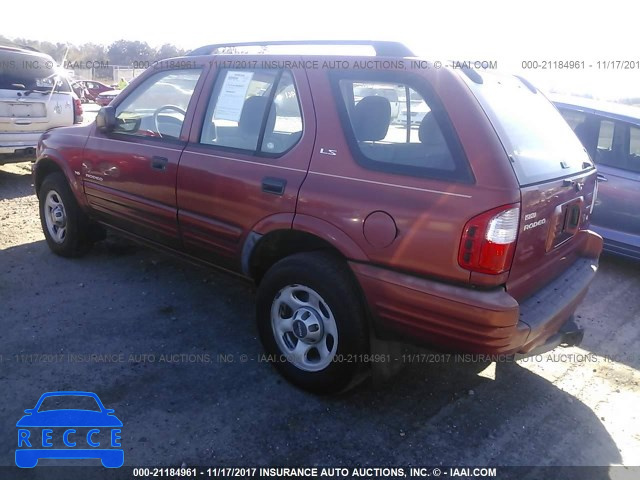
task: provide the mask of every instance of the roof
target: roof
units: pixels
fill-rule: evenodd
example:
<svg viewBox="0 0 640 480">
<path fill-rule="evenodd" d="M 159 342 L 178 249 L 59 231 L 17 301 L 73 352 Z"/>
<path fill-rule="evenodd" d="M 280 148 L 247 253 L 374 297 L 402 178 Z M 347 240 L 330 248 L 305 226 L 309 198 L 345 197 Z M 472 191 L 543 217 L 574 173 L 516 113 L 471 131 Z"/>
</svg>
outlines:
<svg viewBox="0 0 640 480">
<path fill-rule="evenodd" d="M 557 105 L 561 105 L 571 107 L 576 107 L 580 110 L 591 111 L 591 112 L 601 114 L 610 118 L 626 121 L 632 121 L 636 122 L 640 121 L 640 108 L 625 104 L 596 100 L 587 98 L 554 94 L 550 94 L 549 99 Z"/>
</svg>

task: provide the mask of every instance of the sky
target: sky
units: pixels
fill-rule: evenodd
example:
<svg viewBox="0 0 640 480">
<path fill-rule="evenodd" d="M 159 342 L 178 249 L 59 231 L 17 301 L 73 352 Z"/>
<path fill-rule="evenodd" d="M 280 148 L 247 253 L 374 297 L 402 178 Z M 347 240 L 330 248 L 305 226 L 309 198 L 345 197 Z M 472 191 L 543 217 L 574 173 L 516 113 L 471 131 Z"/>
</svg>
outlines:
<svg viewBox="0 0 640 480">
<path fill-rule="evenodd" d="M 636 37 L 639 24 L 630 2 L 610 0 L 596 4 L 567 0 L 523 2 L 490 0 L 480 1 L 360 1 L 334 0 L 308 1 L 273 0 L 269 2 L 249 0 L 208 2 L 201 0 L 182 0 L 178 2 L 107 2 L 102 9 L 87 3 L 63 0 L 29 0 L 29 22 L 11 21 L 25 16 L 25 5 L 18 2 L 3 2 L 0 34 L 12 38 L 17 37 L 78 44 L 89 42 L 108 44 L 119 39 L 146 41 L 155 48 L 167 42 L 188 49 L 206 44 L 266 40 L 343 39 L 368 39 L 402 41 L 417 54 L 431 60 L 473 59 L 497 61 L 499 69 L 526 77 L 539 88 L 592 95 L 602 98 L 640 97 L 640 51 Z M 584 61 L 585 67 L 575 71 L 522 69 L 523 61 Z M 636 68 L 631 70 L 598 69 L 597 62 L 631 60 Z"/>
</svg>

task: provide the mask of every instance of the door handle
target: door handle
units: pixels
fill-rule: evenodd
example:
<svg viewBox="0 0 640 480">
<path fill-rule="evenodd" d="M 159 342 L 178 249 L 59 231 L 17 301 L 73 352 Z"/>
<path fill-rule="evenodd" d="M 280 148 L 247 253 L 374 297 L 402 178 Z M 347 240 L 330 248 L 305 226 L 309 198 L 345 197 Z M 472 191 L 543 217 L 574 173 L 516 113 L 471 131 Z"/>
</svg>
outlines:
<svg viewBox="0 0 640 480">
<path fill-rule="evenodd" d="M 168 163 L 168 158 L 164 157 L 157 156 L 153 156 L 151 159 L 151 168 L 155 170 L 165 171 Z"/>
<path fill-rule="evenodd" d="M 278 195 L 283 195 L 284 193 L 287 181 L 285 179 L 270 177 L 265 177 L 262 181 L 262 192 Z"/>
<path fill-rule="evenodd" d="M 597 181 L 602 182 L 606 182 L 608 181 L 607 177 L 600 173 L 598 173 L 597 176 Z"/>
</svg>

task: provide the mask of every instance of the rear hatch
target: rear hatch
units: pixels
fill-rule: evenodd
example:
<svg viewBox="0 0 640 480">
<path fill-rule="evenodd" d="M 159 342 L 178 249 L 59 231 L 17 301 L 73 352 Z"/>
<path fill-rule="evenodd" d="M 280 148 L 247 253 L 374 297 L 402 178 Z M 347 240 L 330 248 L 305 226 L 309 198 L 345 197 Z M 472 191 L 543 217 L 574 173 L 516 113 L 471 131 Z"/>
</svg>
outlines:
<svg viewBox="0 0 640 480">
<path fill-rule="evenodd" d="M 490 119 L 508 155 L 521 190 L 520 221 L 515 253 L 507 282 L 507 290 L 518 300 L 523 300 L 564 272 L 578 257 L 581 246 L 576 237 L 578 230 L 587 229 L 596 187 L 596 170 L 589 156 L 571 129 L 548 99 L 527 82 L 516 77 L 483 72 L 481 84 L 471 81 L 467 82 Z"/>
<path fill-rule="evenodd" d="M 73 95 L 68 82 L 55 73 L 52 57 L 10 49 L 0 49 L 0 63 L 1 67 L 0 84 L 0 132 L 7 141 L 12 138 L 11 133 L 31 133 L 42 132 L 52 127 L 73 125 L 74 121 L 74 108 Z"/>
</svg>

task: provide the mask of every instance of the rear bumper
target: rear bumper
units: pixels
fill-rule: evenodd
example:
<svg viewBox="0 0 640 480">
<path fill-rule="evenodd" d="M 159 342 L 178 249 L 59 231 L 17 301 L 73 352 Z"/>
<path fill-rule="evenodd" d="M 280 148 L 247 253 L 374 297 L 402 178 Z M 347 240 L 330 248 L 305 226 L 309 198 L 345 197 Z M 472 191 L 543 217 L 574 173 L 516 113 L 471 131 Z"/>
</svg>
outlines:
<svg viewBox="0 0 640 480">
<path fill-rule="evenodd" d="M 13 163 L 17 163 L 36 160 L 36 147 L 28 147 L 24 148 L 6 151 L 0 148 L 0 165 L 4 164 Z"/>
<path fill-rule="evenodd" d="M 584 336 L 584 330 L 575 324 L 573 317 L 571 317 L 560 329 L 558 332 L 550 337 L 542 344 L 525 353 L 518 353 L 513 356 L 516 360 L 533 356 L 547 352 L 559 346 L 567 347 L 580 345 Z"/>
<path fill-rule="evenodd" d="M 572 316 L 580 302 L 585 296 L 598 268 L 598 256 L 602 248 L 602 239 L 593 232 L 585 232 L 589 237 L 584 243 L 582 255 L 562 275 L 551 282 L 523 302 L 518 302 L 502 287 L 486 291 L 447 284 L 390 271 L 369 265 L 352 263 L 351 267 L 362 287 L 371 311 L 377 335 L 383 338 L 402 338 L 411 342 L 432 346 L 447 350 L 488 354 L 525 354 L 557 340 L 555 337 Z M 570 336 L 561 336 L 558 344 L 581 341 L 581 332 Z"/>
<path fill-rule="evenodd" d="M 30 132 L 28 133 L 18 133 L 20 134 L 6 133 L 0 134 L 0 164 L 6 163 L 21 162 L 31 160 L 35 160 L 35 151 L 39 139 L 43 132 Z"/>
</svg>

